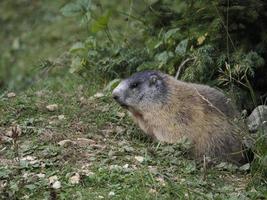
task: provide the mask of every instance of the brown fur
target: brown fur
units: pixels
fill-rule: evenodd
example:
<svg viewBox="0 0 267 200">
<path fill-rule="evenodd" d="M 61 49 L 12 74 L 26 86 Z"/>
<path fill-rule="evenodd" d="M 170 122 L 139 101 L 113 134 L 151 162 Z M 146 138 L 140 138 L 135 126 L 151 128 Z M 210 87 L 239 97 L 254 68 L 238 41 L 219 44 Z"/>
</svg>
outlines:
<svg viewBox="0 0 267 200">
<path fill-rule="evenodd" d="M 192 151 L 195 157 L 202 159 L 204 155 L 213 158 L 218 158 L 235 162 L 239 162 L 243 159 L 240 131 L 231 121 L 236 114 L 235 110 L 224 95 L 217 90 L 204 85 L 192 84 L 176 80 L 170 76 L 166 75 L 162 75 L 164 81 L 167 85 L 168 93 L 167 101 L 163 105 L 157 104 L 148 106 L 148 108 L 138 112 L 130 109 L 134 120 L 144 132 L 160 141 L 170 143 L 175 143 L 185 136 L 191 141 L 193 147 Z"/>
</svg>

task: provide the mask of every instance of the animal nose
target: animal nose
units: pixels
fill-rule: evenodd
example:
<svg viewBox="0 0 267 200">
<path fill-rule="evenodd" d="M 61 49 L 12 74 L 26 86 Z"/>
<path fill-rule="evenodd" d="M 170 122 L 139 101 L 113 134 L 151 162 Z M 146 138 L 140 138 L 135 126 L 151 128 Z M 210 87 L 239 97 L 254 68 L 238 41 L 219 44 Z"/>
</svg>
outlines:
<svg viewBox="0 0 267 200">
<path fill-rule="evenodd" d="M 113 99 L 117 101 L 119 100 L 119 96 L 117 92 L 114 91 L 112 94 Z"/>
<path fill-rule="evenodd" d="M 126 107 L 128 106 L 126 105 L 123 97 L 120 92 L 115 90 L 114 92 L 113 90 L 112 96 L 115 101 L 119 104 L 121 105 L 119 106 Z"/>
<path fill-rule="evenodd" d="M 117 95 L 113 95 L 113 99 L 117 101 L 119 100 L 119 96 Z"/>
</svg>

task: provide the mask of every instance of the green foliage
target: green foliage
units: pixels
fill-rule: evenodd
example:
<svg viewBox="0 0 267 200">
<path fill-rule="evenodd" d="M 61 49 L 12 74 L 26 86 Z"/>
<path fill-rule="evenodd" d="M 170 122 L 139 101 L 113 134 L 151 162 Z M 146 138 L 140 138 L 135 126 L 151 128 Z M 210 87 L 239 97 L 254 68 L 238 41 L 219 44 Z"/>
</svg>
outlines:
<svg viewBox="0 0 267 200">
<path fill-rule="evenodd" d="M 91 18 L 91 10 L 92 12 L 91 5 L 91 1 L 89 0 L 78 0 L 74 3 L 69 3 L 62 8 L 61 11 L 62 14 L 67 17 L 78 16 L 81 18 L 81 22 L 84 23 L 84 22 L 87 23 Z"/>
<path fill-rule="evenodd" d="M 136 71 L 148 69 L 158 69 L 174 75 L 178 69 L 181 70 L 181 79 L 196 82 L 216 84 L 224 84 L 226 87 L 235 85 L 241 89 L 244 89 L 240 83 L 230 80 L 228 76 L 230 72 L 228 71 L 230 66 L 231 72 L 237 80 L 244 84 L 244 77 L 248 77 L 248 80 L 257 79 L 257 71 L 265 66 L 265 58 L 263 53 L 266 46 L 264 42 L 266 38 L 263 34 L 259 36 L 256 42 L 251 33 L 245 33 L 246 30 L 257 29 L 262 29 L 263 21 L 260 17 L 262 15 L 264 4 L 258 1 L 253 0 L 243 3 L 236 1 L 232 2 L 222 1 L 215 1 L 206 6 L 208 2 L 204 1 L 195 2 L 193 1 L 186 2 L 177 0 L 175 1 L 154 1 L 150 3 L 146 2 L 139 4 L 132 1 L 130 7 L 124 6 L 124 10 L 130 9 L 129 12 L 122 11 L 118 9 L 111 9 L 109 4 L 105 4 L 101 2 L 84 0 L 82 2 L 87 5 L 80 14 L 81 15 L 88 11 L 93 18 L 88 18 L 89 40 L 99 43 L 92 48 L 84 49 L 84 53 L 78 55 L 74 53 L 74 65 L 77 70 L 70 70 L 73 71 L 88 70 L 88 74 L 97 73 L 111 79 L 115 76 L 124 76 Z M 75 14 L 78 6 L 82 11 L 81 1 L 75 1 L 64 6 L 62 10 L 63 14 L 72 7 Z M 112 21 L 114 16 L 122 18 L 126 16 L 127 21 L 122 24 L 117 24 L 116 20 Z M 102 37 L 100 42 L 99 37 L 101 32 L 107 36 L 107 41 Z M 189 62 L 184 63 L 185 67 L 179 65 L 189 58 Z M 249 6 L 255 7 L 256 11 L 252 11 Z M 88 44 L 88 39 L 85 39 L 84 44 Z M 121 30 L 128 33 L 126 34 L 121 34 Z M 246 11 L 246 15 L 242 15 L 241 12 Z M 83 48 L 81 43 L 77 43 L 81 46 L 77 48 Z M 136 35 L 140 31 L 143 35 Z M 253 35 L 258 36 L 258 32 Z M 69 51 L 73 52 L 73 48 Z"/>
</svg>

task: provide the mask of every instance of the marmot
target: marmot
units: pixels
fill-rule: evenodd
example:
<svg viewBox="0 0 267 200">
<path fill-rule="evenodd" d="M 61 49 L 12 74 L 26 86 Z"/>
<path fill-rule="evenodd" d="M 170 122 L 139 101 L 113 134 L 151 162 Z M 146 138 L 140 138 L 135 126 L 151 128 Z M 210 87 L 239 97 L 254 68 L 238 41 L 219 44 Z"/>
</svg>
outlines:
<svg viewBox="0 0 267 200">
<path fill-rule="evenodd" d="M 243 162 L 244 158 L 242 151 L 242 139 L 240 136 L 240 129 L 232 122 L 236 113 L 235 109 L 223 93 L 215 89 L 205 85 L 196 84 L 179 81 L 168 75 L 157 71 L 146 71 L 139 72 L 124 80 L 115 88 L 112 94 L 114 99 L 123 107 L 127 109 L 131 114 L 134 120 L 145 133 L 160 141 L 170 143 L 174 143 L 178 141 L 183 137 L 187 137 L 192 143 L 192 154 L 197 158 L 202 159 L 204 155 L 213 158 L 218 158 L 221 160 L 231 161 L 236 163 Z"/>
</svg>

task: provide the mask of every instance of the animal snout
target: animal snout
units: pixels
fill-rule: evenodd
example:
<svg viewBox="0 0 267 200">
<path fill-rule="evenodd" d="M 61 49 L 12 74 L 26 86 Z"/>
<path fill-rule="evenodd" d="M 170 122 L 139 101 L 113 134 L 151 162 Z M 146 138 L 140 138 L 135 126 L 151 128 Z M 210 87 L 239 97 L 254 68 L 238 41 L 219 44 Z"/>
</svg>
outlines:
<svg viewBox="0 0 267 200">
<path fill-rule="evenodd" d="M 113 99 L 123 107 L 127 107 L 127 106 L 124 101 L 123 95 L 121 95 L 121 93 L 115 89 L 112 94 Z"/>
<path fill-rule="evenodd" d="M 120 104 L 122 103 L 122 99 L 121 95 L 118 91 L 114 90 L 112 94 L 113 99 L 116 101 Z"/>
<path fill-rule="evenodd" d="M 112 92 L 112 96 L 114 100 L 118 101 L 120 97 L 119 93 L 116 91 L 116 89 Z"/>
</svg>

